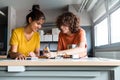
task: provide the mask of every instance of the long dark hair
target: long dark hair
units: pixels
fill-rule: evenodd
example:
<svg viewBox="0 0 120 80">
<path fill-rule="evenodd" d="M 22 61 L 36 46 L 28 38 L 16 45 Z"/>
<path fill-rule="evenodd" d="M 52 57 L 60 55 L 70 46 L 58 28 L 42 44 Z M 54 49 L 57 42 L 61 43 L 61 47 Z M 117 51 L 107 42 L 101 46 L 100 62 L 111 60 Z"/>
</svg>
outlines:
<svg viewBox="0 0 120 80">
<path fill-rule="evenodd" d="M 77 32 L 80 27 L 80 19 L 75 15 L 71 12 L 66 12 L 64 13 L 59 16 L 58 17 L 56 23 L 57 27 L 60 29 L 61 26 L 64 25 L 68 26 L 71 32 L 73 33 Z"/>
<path fill-rule="evenodd" d="M 27 24 L 29 24 L 29 20 L 28 20 L 31 16 L 31 18 L 33 21 L 41 19 L 45 20 L 45 16 L 43 12 L 39 10 L 41 9 L 40 8 L 39 5 L 33 5 L 32 7 L 32 11 L 26 16 L 26 20 Z"/>
</svg>

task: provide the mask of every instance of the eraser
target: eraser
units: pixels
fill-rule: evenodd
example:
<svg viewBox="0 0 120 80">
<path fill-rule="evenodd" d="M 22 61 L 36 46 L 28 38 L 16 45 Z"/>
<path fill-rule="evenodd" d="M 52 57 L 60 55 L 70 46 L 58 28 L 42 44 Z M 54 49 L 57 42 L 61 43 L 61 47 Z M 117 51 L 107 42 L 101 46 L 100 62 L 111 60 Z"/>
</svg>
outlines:
<svg viewBox="0 0 120 80">
<path fill-rule="evenodd" d="M 27 57 L 26 60 L 38 60 L 38 57 Z"/>
<path fill-rule="evenodd" d="M 75 59 L 79 59 L 79 55 L 77 54 L 75 54 L 71 56 L 73 57 L 71 58 Z"/>
</svg>

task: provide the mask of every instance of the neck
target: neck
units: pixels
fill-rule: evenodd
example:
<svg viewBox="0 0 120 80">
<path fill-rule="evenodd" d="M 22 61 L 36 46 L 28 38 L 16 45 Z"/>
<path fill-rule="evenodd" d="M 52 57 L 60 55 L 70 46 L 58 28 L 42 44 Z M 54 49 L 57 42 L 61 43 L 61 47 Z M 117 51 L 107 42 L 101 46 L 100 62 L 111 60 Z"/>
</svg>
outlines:
<svg viewBox="0 0 120 80">
<path fill-rule="evenodd" d="M 32 34 L 33 32 L 29 25 L 26 25 L 24 28 L 24 32 L 27 34 Z"/>
<path fill-rule="evenodd" d="M 71 32 L 67 32 L 69 33 L 67 33 L 65 34 L 69 36 L 73 34 Z"/>
</svg>

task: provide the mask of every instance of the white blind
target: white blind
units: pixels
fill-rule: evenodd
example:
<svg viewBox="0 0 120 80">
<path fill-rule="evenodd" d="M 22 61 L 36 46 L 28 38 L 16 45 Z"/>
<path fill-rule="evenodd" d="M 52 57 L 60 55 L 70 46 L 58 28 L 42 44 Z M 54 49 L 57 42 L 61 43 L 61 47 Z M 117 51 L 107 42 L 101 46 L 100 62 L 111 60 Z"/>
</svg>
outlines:
<svg viewBox="0 0 120 80">
<path fill-rule="evenodd" d="M 105 4 L 103 1 L 102 3 L 101 3 L 97 5 L 95 5 L 94 9 L 93 7 L 93 12 L 92 16 L 93 18 L 93 22 L 94 22 L 100 18 L 100 17 L 106 13 Z"/>
</svg>

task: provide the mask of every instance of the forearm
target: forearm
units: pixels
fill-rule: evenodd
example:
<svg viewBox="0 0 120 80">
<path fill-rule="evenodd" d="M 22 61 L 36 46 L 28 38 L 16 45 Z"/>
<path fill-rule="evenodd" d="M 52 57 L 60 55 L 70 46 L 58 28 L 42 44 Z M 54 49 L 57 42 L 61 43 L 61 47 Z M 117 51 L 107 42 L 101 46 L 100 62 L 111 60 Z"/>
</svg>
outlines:
<svg viewBox="0 0 120 80">
<path fill-rule="evenodd" d="M 40 52 L 39 48 L 35 50 L 34 53 L 37 57 L 40 56 Z"/>
<path fill-rule="evenodd" d="M 64 55 L 65 54 L 70 55 L 79 54 L 81 58 L 82 57 L 83 57 L 87 55 L 86 48 L 80 48 L 79 47 L 75 48 L 66 50 L 58 51 L 57 54 L 60 55 Z"/>
<path fill-rule="evenodd" d="M 36 57 L 40 56 L 40 52 L 41 51 L 37 50 L 35 51 L 34 52 L 34 53 Z"/>
<path fill-rule="evenodd" d="M 40 52 L 35 52 L 36 57 L 40 56 Z"/>
<path fill-rule="evenodd" d="M 9 54 L 10 58 L 14 59 L 21 54 L 16 52 L 10 52 L 9 50 Z"/>
</svg>

